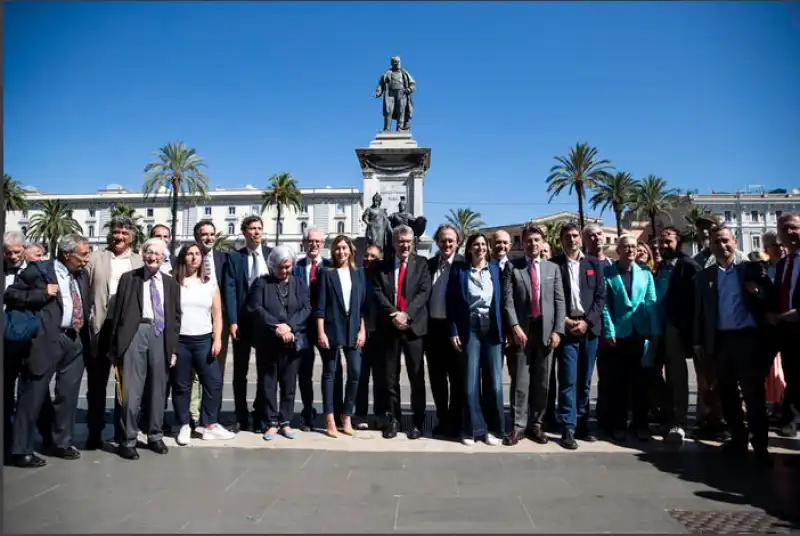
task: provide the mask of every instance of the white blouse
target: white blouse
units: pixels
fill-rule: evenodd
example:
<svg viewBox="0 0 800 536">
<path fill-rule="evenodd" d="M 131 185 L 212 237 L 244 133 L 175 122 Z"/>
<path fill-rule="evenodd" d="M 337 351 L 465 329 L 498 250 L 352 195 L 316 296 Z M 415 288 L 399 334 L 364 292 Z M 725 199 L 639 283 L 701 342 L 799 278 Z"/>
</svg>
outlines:
<svg viewBox="0 0 800 536">
<path fill-rule="evenodd" d="M 213 294 L 217 287 L 213 277 L 206 282 L 201 282 L 197 279 L 186 279 L 181 287 L 181 304 L 182 314 L 180 330 L 180 335 L 196 336 L 209 334 L 213 332 L 212 313 Z"/>
<path fill-rule="evenodd" d="M 352 288 L 351 272 L 349 267 L 337 268 L 338 275 L 342 289 L 342 297 L 344 301 L 345 312 L 349 315 L 350 299 Z"/>
</svg>

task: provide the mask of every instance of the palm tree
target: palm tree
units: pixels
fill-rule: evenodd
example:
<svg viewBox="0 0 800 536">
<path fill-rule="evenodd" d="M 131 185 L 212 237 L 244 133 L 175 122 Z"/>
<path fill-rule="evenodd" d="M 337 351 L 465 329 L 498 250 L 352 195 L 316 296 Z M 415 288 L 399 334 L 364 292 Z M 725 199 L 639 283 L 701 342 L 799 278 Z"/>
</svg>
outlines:
<svg viewBox="0 0 800 536">
<path fill-rule="evenodd" d="M 473 234 L 478 229 L 486 225 L 481 219 L 481 213 L 472 211 L 470 208 L 460 208 L 455 211 L 451 209 L 445 220 L 456 228 L 460 237 L 457 250 L 461 251 L 469 235 Z"/>
<path fill-rule="evenodd" d="M 276 231 L 276 245 L 279 244 L 282 222 L 283 212 L 285 208 L 294 208 L 296 212 L 302 209 L 302 196 L 298 187 L 297 182 L 290 173 L 285 172 L 273 175 L 270 179 L 270 189 L 262 192 L 262 204 L 261 209 L 262 213 L 272 206 L 276 207 L 277 212 Z"/>
<path fill-rule="evenodd" d="M 192 196 L 201 199 L 207 197 L 208 180 L 203 171 L 207 166 L 194 148 L 189 148 L 180 140 L 176 143 L 169 143 L 153 154 L 158 157 L 160 161 L 147 164 L 144 170 L 144 194 L 146 200 L 157 193 L 162 186 L 172 190 L 171 197 L 171 238 L 170 251 L 175 251 L 177 242 L 177 224 L 179 205 L 179 197 Z"/>
<path fill-rule="evenodd" d="M 212 248 L 215 250 L 223 252 L 229 252 L 235 250 L 233 241 L 229 241 L 230 237 L 226 234 L 221 231 L 217 231 L 215 237 L 215 241 Z"/>
<path fill-rule="evenodd" d="M 651 238 L 655 238 L 656 232 L 655 221 L 657 216 L 661 214 L 667 214 L 676 207 L 679 201 L 679 194 L 677 190 L 673 188 L 668 188 L 667 182 L 662 178 L 651 174 L 642 179 L 637 187 L 632 200 L 631 208 L 631 212 L 638 217 L 648 217 L 651 227 Z"/>
<path fill-rule="evenodd" d="M 79 234 L 83 232 L 81 226 L 72 216 L 72 211 L 62 200 L 45 200 L 42 205 L 41 213 L 34 214 L 31 218 L 27 235 L 29 239 L 47 242 L 51 258 L 55 258 L 57 241 L 63 236 L 69 234 Z"/>
<path fill-rule="evenodd" d="M 132 242 L 131 246 L 134 251 L 138 251 L 140 246 L 147 238 L 143 227 L 140 221 L 142 217 L 141 215 L 136 215 L 134 207 L 130 204 L 121 202 L 117 202 L 110 210 L 110 217 L 126 217 L 131 218 L 134 224 L 132 231 Z M 110 221 L 104 224 L 103 228 L 110 231 Z"/>
<path fill-rule="evenodd" d="M 711 210 L 704 206 L 698 206 L 694 205 L 691 209 L 689 213 L 682 217 L 686 226 L 682 234 L 683 240 L 692 242 L 701 245 L 702 237 L 700 233 L 700 228 L 703 227 L 703 222 L 708 222 L 719 223 L 719 217 L 711 212 Z"/>
<path fill-rule="evenodd" d="M 637 187 L 638 183 L 628 172 L 616 172 L 615 174 L 600 180 L 595 186 L 595 193 L 589 201 L 591 208 L 594 210 L 600 207 L 600 215 L 609 207 L 614 212 L 617 229 L 617 236 L 623 235 L 622 226 L 622 222 L 624 211 L 630 206 Z"/>
<path fill-rule="evenodd" d="M 584 197 L 591 188 L 597 183 L 608 178 L 613 167 L 609 161 L 598 159 L 597 149 L 581 141 L 575 147 L 570 149 L 566 157 L 560 156 L 554 157 L 558 163 L 551 168 L 550 173 L 546 180 L 547 184 L 547 190 L 551 195 L 549 202 L 567 187 L 570 194 L 575 190 L 578 200 L 579 224 L 582 230 L 584 226 Z"/>
<path fill-rule="evenodd" d="M 28 204 L 23 189 L 20 184 L 7 174 L 3 174 L 3 197 L 4 211 L 2 223 L 2 228 L 0 232 L 5 233 L 5 217 L 7 212 L 16 211 L 22 211 L 27 210 Z"/>
<path fill-rule="evenodd" d="M 557 250 L 561 250 L 560 234 L 565 222 L 562 220 L 555 220 L 551 221 L 545 222 L 542 228 L 545 234 L 545 241 L 550 245 L 551 251 L 551 255 L 555 257 Z"/>
</svg>

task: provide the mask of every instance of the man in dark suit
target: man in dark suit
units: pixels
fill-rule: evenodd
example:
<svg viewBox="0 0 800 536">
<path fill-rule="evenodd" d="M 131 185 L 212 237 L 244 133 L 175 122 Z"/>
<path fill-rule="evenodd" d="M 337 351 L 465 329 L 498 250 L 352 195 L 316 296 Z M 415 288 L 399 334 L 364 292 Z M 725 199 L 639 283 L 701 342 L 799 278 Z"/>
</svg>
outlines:
<svg viewBox="0 0 800 536">
<path fill-rule="evenodd" d="M 565 326 L 565 337 L 555 353 L 558 364 L 558 386 L 559 390 L 558 415 L 563 426 L 561 444 L 572 451 L 578 447 L 576 440 L 595 441 L 595 437 L 590 434 L 588 425 L 591 383 L 599 338 L 602 332 L 602 314 L 604 303 L 605 280 L 598 259 L 584 255 L 581 250 L 582 243 L 580 227 L 576 224 L 567 222 L 562 228 L 560 235 L 563 252 L 552 260 L 560 267 L 566 311 Z"/>
<path fill-rule="evenodd" d="M 376 305 L 373 282 L 377 268 L 383 257 L 381 249 L 374 244 L 364 249 L 363 264 L 367 286 L 367 299 L 365 305 L 365 325 L 367 332 L 367 340 L 362 352 L 362 361 L 356 400 L 356 407 L 355 414 L 357 418 L 356 427 L 361 430 L 369 429 L 368 415 L 370 375 L 372 377 L 373 391 L 373 414 L 377 417 L 383 417 L 386 413 L 386 408 L 381 405 L 386 399 L 385 376 L 385 367 L 380 367 L 384 357 L 381 353 L 382 345 L 378 327 Z"/>
<path fill-rule="evenodd" d="M 676 445 L 682 444 L 685 437 L 689 397 L 688 369 L 686 361 L 693 356 L 692 341 L 695 277 L 701 267 L 690 257 L 681 252 L 681 240 L 680 233 L 675 227 L 666 227 L 661 231 L 658 246 L 662 259 L 655 277 L 656 291 L 662 329 L 657 350 L 660 355 L 659 363 L 663 363 L 666 373 L 666 389 L 660 405 L 667 441 Z M 658 375 L 662 374 L 659 366 Z"/>
<path fill-rule="evenodd" d="M 783 366 L 786 385 L 782 410 L 780 436 L 792 438 L 797 436 L 797 430 L 792 405 L 800 412 L 800 286 L 798 282 L 800 270 L 800 214 L 782 214 L 778 222 L 778 238 L 787 250 L 786 256 L 777 263 L 773 291 L 771 296 L 769 321 L 775 327 Z"/>
<path fill-rule="evenodd" d="M 216 241 L 216 230 L 212 220 L 200 220 L 194 227 L 194 238 L 204 255 L 203 262 L 207 273 L 212 275 L 222 294 L 224 287 L 224 276 L 229 258 L 228 254 L 213 248 Z M 219 363 L 224 386 L 225 367 L 230 335 L 226 303 L 223 298 L 222 303 L 223 322 L 222 341 L 222 347 L 216 359 Z M 193 373 L 190 400 L 190 413 L 193 428 L 199 421 L 201 397 L 201 387 L 197 375 Z M 222 397 L 220 396 L 220 409 L 222 402 Z"/>
<path fill-rule="evenodd" d="M 174 365 L 177 355 L 181 319 L 180 286 L 172 277 L 163 274 L 160 270 L 167 246 L 161 239 L 153 238 L 146 241 L 142 247 L 144 266 L 124 274 L 120 280 L 114 308 L 109 358 L 116 368 L 117 392 L 122 408 L 121 439 L 118 452 L 123 459 L 135 460 L 139 457 L 136 447 L 138 430 L 137 419 L 146 385 L 149 380 L 147 431 L 149 449 L 158 454 L 165 454 L 169 451 L 163 441 L 162 421 L 169 367 Z"/>
<path fill-rule="evenodd" d="M 68 460 L 79 459 L 80 453 L 72 444 L 74 423 L 84 363 L 90 352 L 89 335 L 89 322 L 91 298 L 87 274 L 84 269 L 89 259 L 89 247 L 87 238 L 76 235 L 66 235 L 58 243 L 58 259 L 51 261 L 31 263 L 5 294 L 6 308 L 38 312 L 39 328 L 31 344 L 29 354 L 22 370 L 23 384 L 13 428 L 11 451 L 11 462 L 20 467 L 41 467 L 47 463 L 33 453 L 34 441 L 33 433 L 44 401 L 49 397 L 49 384 L 54 375 L 56 384 L 51 438 L 52 446 L 48 454 Z"/>
<path fill-rule="evenodd" d="M 390 439 L 396 437 L 400 427 L 401 409 L 400 387 L 399 383 L 401 351 L 405 358 L 405 365 L 411 388 L 411 403 L 413 414 L 413 425 L 407 433 L 409 439 L 417 439 L 422 436 L 426 407 L 426 399 L 423 351 L 423 339 L 427 332 L 428 318 L 428 302 L 431 285 L 431 279 L 426 259 L 412 253 L 414 234 L 412 229 L 404 224 L 394 228 L 392 241 L 395 254 L 383 260 L 378 268 L 373 281 L 379 329 L 383 330 L 384 340 L 386 383 L 388 398 L 388 422 L 383 433 L 384 438 Z"/>
<path fill-rule="evenodd" d="M 308 291 L 312 311 L 316 310 L 316 299 L 319 287 L 319 281 L 318 277 L 320 269 L 331 265 L 330 260 L 322 257 L 321 250 L 324 243 L 324 237 L 321 231 L 311 228 L 306 230 L 304 238 L 304 248 L 307 255 L 295 264 L 293 275 L 304 282 Z M 307 334 L 309 342 L 306 348 L 300 351 L 301 359 L 298 381 L 303 406 L 301 430 L 311 431 L 316 416 L 316 411 L 313 405 L 314 400 L 313 385 L 313 373 L 316 354 L 316 347 L 317 335 L 316 322 L 309 322 Z M 334 398 L 336 405 L 334 413 L 338 420 L 343 408 L 339 402 L 343 400 L 341 363 L 339 359 L 336 369 L 336 376 L 334 382 Z"/>
<path fill-rule="evenodd" d="M 233 388 L 236 418 L 234 432 L 250 430 L 247 405 L 247 377 L 251 354 L 251 349 L 255 347 L 255 336 L 251 319 L 246 309 L 249 290 L 256 279 L 269 273 L 268 258 L 273 249 L 262 243 L 263 235 L 263 221 L 259 216 L 251 215 L 242 220 L 241 231 L 245 238 L 245 247 L 229 255 L 221 290 L 227 322 L 230 326 L 230 334 L 233 341 Z M 262 431 L 266 423 L 261 423 L 259 415 L 264 414 L 260 405 L 262 389 L 258 388 L 256 394 L 253 410 L 253 430 Z"/>
<path fill-rule="evenodd" d="M 508 362 L 512 382 L 514 430 L 505 440 L 505 445 L 514 446 L 524 437 L 530 418 L 533 422 L 530 432 L 531 439 L 540 444 L 548 443 L 548 439 L 543 430 L 543 422 L 547 405 L 549 385 L 554 351 L 559 344 L 565 330 L 565 307 L 561 271 L 554 263 L 540 258 L 540 249 L 544 243 L 544 232 L 534 225 L 525 225 L 522 235 L 525 257 L 508 261 L 504 274 L 503 287 L 503 311 L 504 321 L 513 334 L 515 357 Z"/>
<path fill-rule="evenodd" d="M 455 264 L 465 263 L 464 257 L 457 253 L 459 234 L 453 225 L 446 223 L 439 226 L 433 236 L 438 248 L 437 255 L 427 260 L 431 279 L 431 289 L 428 307 L 429 321 L 424 343 L 432 394 L 435 403 L 438 423 L 433 431 L 433 435 L 443 435 L 456 438 L 460 437 L 464 394 L 461 356 L 451 343 L 452 327 L 447 318 L 446 295 L 451 267 Z"/>
<path fill-rule="evenodd" d="M 760 331 L 766 322 L 767 296 L 772 292 L 771 281 L 760 264 L 747 262 L 736 263 L 736 240 L 731 229 L 724 226 L 713 227 L 710 234 L 712 250 L 718 263 L 703 270 L 695 278 L 694 337 L 694 353 L 701 359 L 710 358 L 714 364 L 724 416 L 733 438 L 722 446 L 722 452 L 734 456 L 746 456 L 748 451 L 748 431 L 758 462 L 768 464 L 772 461 L 767 450 L 768 430 L 765 395 L 766 353 L 762 351 Z M 740 387 L 747 410 L 747 428 L 744 423 L 739 391 Z"/>
</svg>

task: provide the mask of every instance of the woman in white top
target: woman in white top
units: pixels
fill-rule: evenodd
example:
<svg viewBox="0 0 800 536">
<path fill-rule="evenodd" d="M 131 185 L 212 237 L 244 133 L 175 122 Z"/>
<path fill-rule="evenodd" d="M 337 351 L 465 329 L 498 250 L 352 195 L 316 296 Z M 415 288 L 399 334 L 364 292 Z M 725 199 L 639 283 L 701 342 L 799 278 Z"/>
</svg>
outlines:
<svg viewBox="0 0 800 536">
<path fill-rule="evenodd" d="M 318 329 L 318 345 L 322 353 L 323 365 L 322 390 L 324 411 L 326 418 L 327 435 L 334 438 L 338 436 L 333 411 L 333 386 L 337 362 L 340 358 L 339 349 L 343 351 L 347 364 L 347 379 L 345 391 L 344 413 L 341 417 L 343 434 L 354 435 L 350 417 L 354 412 L 361 365 L 361 350 L 366 340 L 366 333 L 364 320 L 366 293 L 366 281 L 363 270 L 355 268 L 355 248 L 350 238 L 340 234 L 332 242 L 332 267 L 322 271 L 315 315 Z"/>
<path fill-rule="evenodd" d="M 191 429 L 189 423 L 189 414 L 191 379 L 192 369 L 198 375 L 203 389 L 200 422 L 203 439 L 232 439 L 235 435 L 217 423 L 222 386 L 222 377 L 219 363 L 216 358 L 221 348 L 222 318 L 220 292 L 213 278 L 206 274 L 201 250 L 195 243 L 181 249 L 173 270 L 174 277 L 181 286 L 181 321 L 177 361 L 171 370 L 173 407 L 180 424 L 180 430 L 176 440 L 179 445 L 188 445 L 191 441 Z"/>
</svg>

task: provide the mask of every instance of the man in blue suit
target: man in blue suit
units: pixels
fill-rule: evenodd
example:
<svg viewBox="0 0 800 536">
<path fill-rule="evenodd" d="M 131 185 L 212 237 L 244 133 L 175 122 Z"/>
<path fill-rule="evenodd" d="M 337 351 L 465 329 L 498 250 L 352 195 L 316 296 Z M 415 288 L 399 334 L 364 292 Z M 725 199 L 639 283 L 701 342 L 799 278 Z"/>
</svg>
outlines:
<svg viewBox="0 0 800 536">
<path fill-rule="evenodd" d="M 304 238 L 304 248 L 307 255 L 295 264 L 293 275 L 305 282 L 308 289 L 310 302 L 312 311 L 316 310 L 316 299 L 319 287 L 318 275 L 320 269 L 331 265 L 330 259 L 322 258 L 321 251 L 324 241 L 324 237 L 321 231 L 310 227 L 306 232 Z M 316 414 L 313 404 L 314 400 L 313 387 L 313 374 L 316 352 L 317 331 L 315 322 L 309 322 L 307 329 L 307 336 L 310 343 L 306 349 L 300 351 L 301 362 L 298 377 L 298 382 L 303 406 L 301 430 L 311 431 Z M 335 402 L 334 414 L 337 418 L 341 415 L 343 410 L 339 401 L 343 401 L 341 360 L 337 364 L 334 382 L 334 398 Z"/>
<path fill-rule="evenodd" d="M 611 382 L 611 424 L 615 441 L 624 441 L 626 437 L 628 409 L 633 409 L 632 429 L 640 441 L 647 441 L 650 437 L 647 416 L 648 405 L 646 385 L 642 365 L 646 339 L 652 339 L 655 344 L 660 333 L 660 325 L 656 302 L 655 286 L 652 274 L 635 263 L 637 243 L 632 235 L 621 235 L 617 246 L 618 260 L 606 272 L 606 289 L 603 314 L 603 330 L 611 351 L 609 378 Z"/>
<path fill-rule="evenodd" d="M 233 388 L 237 423 L 233 431 L 250 430 L 248 415 L 246 387 L 251 351 L 254 346 L 254 335 L 249 317 L 246 311 L 247 296 L 252 283 L 260 276 L 269 273 L 267 259 L 272 249 L 262 243 L 263 231 L 263 222 L 259 216 L 251 215 L 242 220 L 241 230 L 246 242 L 245 247 L 229 255 L 225 273 L 222 294 L 233 343 L 234 362 L 233 371 Z M 262 389 L 258 388 L 254 408 L 253 430 L 261 431 L 266 424 L 258 422 L 255 415 L 259 415 Z"/>
</svg>

